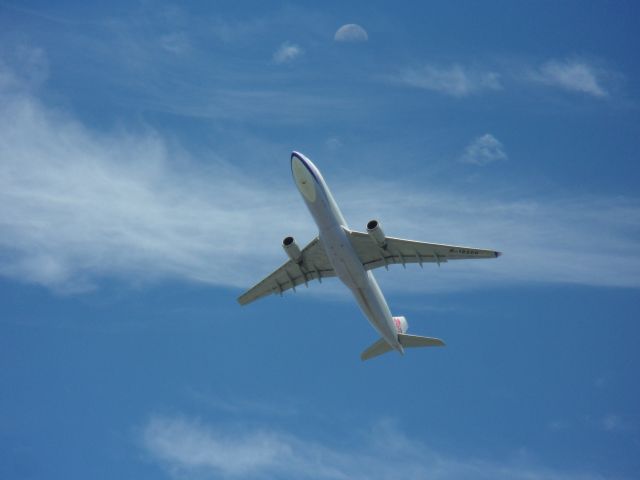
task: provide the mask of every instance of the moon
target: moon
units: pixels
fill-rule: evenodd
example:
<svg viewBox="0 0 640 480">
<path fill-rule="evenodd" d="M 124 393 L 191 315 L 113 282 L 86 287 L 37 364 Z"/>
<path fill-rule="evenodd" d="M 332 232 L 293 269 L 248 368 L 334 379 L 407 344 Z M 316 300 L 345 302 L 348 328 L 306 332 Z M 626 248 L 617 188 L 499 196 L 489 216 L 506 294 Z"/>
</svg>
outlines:
<svg viewBox="0 0 640 480">
<path fill-rule="evenodd" d="M 334 40 L 338 42 L 366 42 L 368 39 L 368 34 L 364 28 L 357 24 L 345 24 L 339 28 L 336 32 L 334 36 Z"/>
</svg>

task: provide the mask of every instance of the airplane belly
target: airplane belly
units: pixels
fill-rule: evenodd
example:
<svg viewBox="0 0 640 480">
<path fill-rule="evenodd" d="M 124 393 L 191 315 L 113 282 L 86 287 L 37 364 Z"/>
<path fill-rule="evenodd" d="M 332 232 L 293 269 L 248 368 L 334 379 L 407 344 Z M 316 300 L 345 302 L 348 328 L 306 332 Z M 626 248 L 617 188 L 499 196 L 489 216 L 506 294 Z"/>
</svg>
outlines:
<svg viewBox="0 0 640 480">
<path fill-rule="evenodd" d="M 338 278 L 350 288 L 364 288 L 367 284 L 367 273 L 354 250 L 342 227 L 338 226 L 334 226 L 331 228 L 326 228 L 321 231 L 320 237 L 325 248 L 328 258 L 334 269 Z"/>
<path fill-rule="evenodd" d="M 393 323 L 391 313 L 372 272 L 366 271 L 341 226 L 336 228 L 326 229 L 321 233 L 321 238 L 329 259 L 338 277 L 352 292 L 362 311 L 374 328 L 394 348 L 401 349 L 398 343 L 395 327 Z"/>
<path fill-rule="evenodd" d="M 395 348 L 401 350 L 397 337 L 397 332 L 392 319 L 391 313 L 385 300 L 375 280 L 371 278 L 372 280 L 366 288 L 351 288 L 352 292 L 358 303 L 361 309 L 375 330 L 391 345 Z"/>
</svg>

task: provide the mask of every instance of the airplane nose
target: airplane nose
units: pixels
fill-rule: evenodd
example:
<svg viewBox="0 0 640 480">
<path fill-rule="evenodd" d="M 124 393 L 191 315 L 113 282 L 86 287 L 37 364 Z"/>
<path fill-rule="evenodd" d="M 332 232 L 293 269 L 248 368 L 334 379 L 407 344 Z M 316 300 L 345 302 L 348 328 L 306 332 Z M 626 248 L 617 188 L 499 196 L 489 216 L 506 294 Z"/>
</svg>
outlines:
<svg viewBox="0 0 640 480">
<path fill-rule="evenodd" d="M 316 193 L 314 177 L 312 172 L 307 164 L 298 152 L 293 151 L 291 159 L 291 165 L 293 176 L 298 188 L 306 200 L 312 203 L 316 201 Z"/>
<path fill-rule="evenodd" d="M 302 162 L 306 167 L 306 163 L 304 159 L 303 155 L 296 151 L 293 151 L 291 154 L 291 160 L 292 164 L 295 160 Z"/>
</svg>

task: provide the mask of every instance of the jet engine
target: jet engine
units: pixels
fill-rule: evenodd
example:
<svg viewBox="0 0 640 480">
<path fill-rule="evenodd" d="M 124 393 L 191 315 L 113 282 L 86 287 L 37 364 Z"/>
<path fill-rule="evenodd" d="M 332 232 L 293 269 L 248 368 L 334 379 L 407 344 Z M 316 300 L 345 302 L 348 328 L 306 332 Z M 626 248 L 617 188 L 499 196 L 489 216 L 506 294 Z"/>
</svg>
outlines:
<svg viewBox="0 0 640 480">
<path fill-rule="evenodd" d="M 386 237 L 378 221 L 374 219 L 367 223 L 367 232 L 369 235 L 376 243 L 380 248 L 386 249 L 387 246 Z"/>
<path fill-rule="evenodd" d="M 284 238 L 282 245 L 284 250 L 290 259 L 297 264 L 302 264 L 302 253 L 300 249 L 292 236 L 288 236 Z"/>
<path fill-rule="evenodd" d="M 405 317 L 403 316 L 394 316 L 393 319 L 397 333 L 406 333 L 408 330 L 408 323 Z"/>
</svg>

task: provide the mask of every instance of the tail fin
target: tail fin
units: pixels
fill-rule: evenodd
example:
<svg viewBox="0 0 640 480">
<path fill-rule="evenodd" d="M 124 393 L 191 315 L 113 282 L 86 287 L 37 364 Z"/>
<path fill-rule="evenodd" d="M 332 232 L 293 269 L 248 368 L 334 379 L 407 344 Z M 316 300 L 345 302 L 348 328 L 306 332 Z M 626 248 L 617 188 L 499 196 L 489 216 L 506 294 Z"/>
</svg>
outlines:
<svg viewBox="0 0 640 480">
<path fill-rule="evenodd" d="M 398 333 L 398 339 L 403 348 L 428 347 L 445 346 L 445 343 L 440 339 L 431 337 L 427 337 Z M 381 338 L 365 350 L 361 355 L 361 360 L 367 360 L 383 354 L 393 349 L 385 339 Z"/>
</svg>

